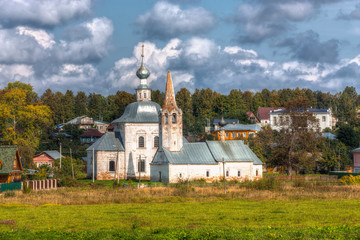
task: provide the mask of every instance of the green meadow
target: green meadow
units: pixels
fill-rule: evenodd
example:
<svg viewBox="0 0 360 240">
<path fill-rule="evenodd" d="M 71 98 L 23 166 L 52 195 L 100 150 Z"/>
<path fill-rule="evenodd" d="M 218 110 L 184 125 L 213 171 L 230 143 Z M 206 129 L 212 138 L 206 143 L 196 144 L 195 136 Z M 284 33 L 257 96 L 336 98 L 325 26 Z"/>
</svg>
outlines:
<svg viewBox="0 0 360 240">
<path fill-rule="evenodd" d="M 360 239 L 360 200 L 355 199 L 349 200 L 266 200 L 218 199 L 218 201 L 189 201 L 185 198 L 179 197 L 169 197 L 166 201 L 158 202 L 82 205 L 62 205 L 48 204 L 37 206 L 12 203 L 0 204 L 0 221 L 6 219 L 12 219 L 14 223 L 0 224 L 0 239 Z"/>
</svg>

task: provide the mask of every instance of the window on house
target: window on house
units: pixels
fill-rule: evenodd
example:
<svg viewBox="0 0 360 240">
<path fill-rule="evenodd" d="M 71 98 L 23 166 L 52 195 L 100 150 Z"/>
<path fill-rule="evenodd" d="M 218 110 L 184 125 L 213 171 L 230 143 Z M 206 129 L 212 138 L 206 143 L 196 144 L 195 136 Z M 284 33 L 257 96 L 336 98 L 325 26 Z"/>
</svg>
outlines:
<svg viewBox="0 0 360 240">
<path fill-rule="evenodd" d="M 144 94 L 144 98 L 148 97 L 147 96 L 145 92 Z"/>
<path fill-rule="evenodd" d="M 326 116 L 323 116 L 322 119 L 323 122 L 326 122 Z"/>
<path fill-rule="evenodd" d="M 289 124 L 290 121 L 288 115 L 286 118 L 286 124 Z"/>
<path fill-rule="evenodd" d="M 229 171 L 227 169 L 226 173 L 226 177 L 229 177 Z"/>
<path fill-rule="evenodd" d="M 280 124 L 283 124 L 283 117 L 281 116 L 279 117 L 280 121 Z"/>
<path fill-rule="evenodd" d="M 141 93 L 139 93 L 139 98 L 141 98 Z"/>
<path fill-rule="evenodd" d="M 159 182 L 163 181 L 162 180 L 162 175 L 160 170 L 159 172 Z"/>
<path fill-rule="evenodd" d="M 246 136 L 246 132 L 244 132 L 243 135 L 244 139 Z"/>
<path fill-rule="evenodd" d="M 273 118 L 274 125 L 277 125 L 277 119 L 278 118 L 274 117 Z"/>
<path fill-rule="evenodd" d="M 232 133 L 232 138 L 235 138 L 235 132 Z"/>
<path fill-rule="evenodd" d="M 177 119 L 176 121 L 176 115 L 175 112 L 172 116 L 172 123 L 176 123 Z"/>
<path fill-rule="evenodd" d="M 206 177 L 209 177 L 210 175 L 210 173 L 208 169 L 206 172 Z"/>
<path fill-rule="evenodd" d="M 138 140 L 138 147 L 140 148 L 144 147 L 144 137 L 142 136 L 140 136 Z"/>
<path fill-rule="evenodd" d="M 179 176 L 179 178 L 182 178 L 182 173 L 180 173 Z"/>
<path fill-rule="evenodd" d="M 169 114 L 165 113 L 165 124 L 168 124 L 168 115 Z"/>
<path fill-rule="evenodd" d="M 258 169 L 256 169 L 256 176 L 258 176 L 258 173 L 259 175 Z"/>
<path fill-rule="evenodd" d="M 230 137 L 229 136 L 229 133 L 226 133 L 226 138 Z"/>
<path fill-rule="evenodd" d="M 109 171 L 111 172 L 115 171 L 115 161 L 110 161 L 109 164 Z"/>
<path fill-rule="evenodd" d="M 238 177 L 242 176 L 241 175 L 241 173 L 239 169 L 238 171 Z"/>
<path fill-rule="evenodd" d="M 154 139 L 154 147 L 159 147 L 159 136 L 155 136 Z"/>
</svg>

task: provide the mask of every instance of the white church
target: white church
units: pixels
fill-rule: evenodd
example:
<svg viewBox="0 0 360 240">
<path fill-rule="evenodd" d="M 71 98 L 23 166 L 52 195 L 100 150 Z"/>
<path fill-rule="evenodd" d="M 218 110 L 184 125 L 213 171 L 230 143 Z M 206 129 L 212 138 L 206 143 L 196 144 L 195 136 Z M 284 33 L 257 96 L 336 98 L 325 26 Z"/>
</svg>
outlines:
<svg viewBox="0 0 360 240">
<path fill-rule="evenodd" d="M 151 90 L 146 82 L 151 72 L 144 65 L 144 45 L 143 47 L 141 65 L 136 74 L 140 80 L 140 84 L 136 89 L 136 102 L 129 104 L 121 117 L 113 121 L 115 127 L 113 132 L 108 132 L 87 149 L 87 168 L 88 178 L 94 175 L 97 180 L 124 179 L 138 178 L 164 182 L 176 182 L 182 180 L 189 180 L 204 179 L 208 181 L 219 181 L 225 174 L 226 180 L 252 180 L 262 178 L 262 163 L 250 149 L 240 140 L 225 141 L 225 131 L 221 141 L 213 141 L 190 143 L 183 137 L 182 111 L 177 107 L 174 90 L 170 72 L 168 72 L 166 83 L 165 99 L 162 107 L 156 103 L 151 101 Z"/>
</svg>

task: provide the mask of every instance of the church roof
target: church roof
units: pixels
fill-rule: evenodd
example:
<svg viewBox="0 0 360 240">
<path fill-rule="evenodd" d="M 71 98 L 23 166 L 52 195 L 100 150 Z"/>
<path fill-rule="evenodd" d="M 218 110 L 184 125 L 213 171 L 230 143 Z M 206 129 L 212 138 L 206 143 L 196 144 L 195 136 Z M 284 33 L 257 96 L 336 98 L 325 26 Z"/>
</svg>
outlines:
<svg viewBox="0 0 360 240">
<path fill-rule="evenodd" d="M 262 163 L 260 159 L 255 155 L 251 149 L 240 140 L 233 140 L 231 141 L 227 141 L 223 142 L 219 141 L 207 141 L 209 148 L 209 149 L 217 162 L 221 161 L 230 162 L 240 162 L 238 161 L 245 162 L 254 162 L 254 165 L 262 165 Z"/>
<path fill-rule="evenodd" d="M 115 133 L 113 132 L 107 132 L 99 139 L 86 150 L 88 151 L 92 151 L 93 149 L 96 151 L 115 151 L 119 150 L 120 151 L 124 151 L 124 147 L 120 140 L 119 139 L 115 137 Z"/>
<path fill-rule="evenodd" d="M 212 141 L 192 143 L 184 143 L 184 144 L 180 152 L 171 152 L 165 148 L 160 147 L 154 158 L 152 162 L 154 164 L 216 164 L 224 159 L 225 162 L 252 162 L 256 165 L 261 165 L 263 164 L 259 158 L 251 151 L 251 149 L 240 140 L 234 140 L 230 141 L 227 141 L 223 143 L 219 141 Z"/>
<path fill-rule="evenodd" d="M 119 118 L 113 121 L 113 123 L 123 122 L 124 123 L 159 123 L 159 116 L 158 114 L 160 109 L 160 105 L 154 102 L 150 101 L 138 101 L 140 102 L 135 102 L 128 105 L 127 106 L 122 116 Z"/>
</svg>

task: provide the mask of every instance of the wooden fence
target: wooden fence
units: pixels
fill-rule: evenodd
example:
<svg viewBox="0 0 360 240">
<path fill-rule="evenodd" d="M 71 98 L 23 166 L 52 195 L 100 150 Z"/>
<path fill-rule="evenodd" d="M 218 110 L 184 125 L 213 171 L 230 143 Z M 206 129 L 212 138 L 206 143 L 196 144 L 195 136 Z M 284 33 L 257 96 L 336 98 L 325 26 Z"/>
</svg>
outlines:
<svg viewBox="0 0 360 240">
<path fill-rule="evenodd" d="M 45 180 L 40 180 L 24 181 L 23 185 L 24 184 L 26 184 L 26 186 L 32 190 L 37 191 L 37 190 L 41 190 L 56 189 L 57 187 L 57 179 L 49 179 Z"/>
</svg>

